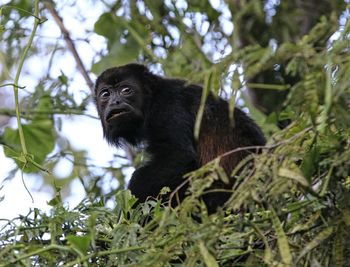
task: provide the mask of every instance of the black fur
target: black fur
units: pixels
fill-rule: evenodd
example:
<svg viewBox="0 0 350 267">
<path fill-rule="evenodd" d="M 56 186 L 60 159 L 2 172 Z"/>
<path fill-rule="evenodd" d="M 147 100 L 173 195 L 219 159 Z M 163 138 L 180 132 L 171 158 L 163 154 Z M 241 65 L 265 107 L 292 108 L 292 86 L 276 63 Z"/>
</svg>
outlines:
<svg viewBox="0 0 350 267">
<path fill-rule="evenodd" d="M 228 112 L 228 104 L 224 100 L 215 98 L 210 94 L 207 100 L 201 126 L 199 141 L 195 141 L 193 131 L 202 92 L 202 87 L 195 85 L 188 85 L 182 80 L 164 78 L 150 73 L 145 66 L 136 64 L 129 64 L 124 66 L 105 70 L 97 79 L 95 90 L 95 99 L 106 139 L 111 144 L 118 145 L 122 142 L 127 142 L 135 145 L 146 143 L 146 150 L 150 156 L 150 160 L 142 167 L 136 170 L 132 176 L 129 187 L 132 193 L 142 202 L 148 197 L 157 197 L 161 189 L 166 186 L 173 190 L 183 182 L 183 175 L 192 171 L 223 153 L 242 146 L 265 145 L 265 139 L 259 127 L 244 113 L 236 108 L 234 112 L 234 128 L 230 127 Z M 247 150 L 232 154 L 222 159 L 221 163 L 228 175 L 239 161 L 247 155 Z M 216 193 L 204 198 L 210 211 L 214 211 L 216 207 L 223 204 L 229 196 L 225 194 Z M 123 89 L 123 85 L 132 88 L 132 94 L 124 97 L 117 92 Z M 116 110 L 127 111 L 109 122 L 105 119 Z M 102 99 L 98 96 L 103 88 L 108 88 L 109 96 Z M 223 183 L 217 183 L 215 187 L 227 187 Z"/>
</svg>

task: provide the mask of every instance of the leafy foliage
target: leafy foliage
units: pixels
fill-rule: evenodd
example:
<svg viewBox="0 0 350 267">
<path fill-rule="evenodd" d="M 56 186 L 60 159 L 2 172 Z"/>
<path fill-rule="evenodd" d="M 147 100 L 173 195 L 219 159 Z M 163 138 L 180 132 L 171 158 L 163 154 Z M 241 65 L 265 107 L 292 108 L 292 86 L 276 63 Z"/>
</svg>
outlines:
<svg viewBox="0 0 350 267">
<path fill-rule="evenodd" d="M 47 116 L 35 115 L 32 120 L 30 124 L 23 125 L 23 131 L 25 139 L 29 140 L 28 145 L 28 152 L 33 155 L 35 155 L 34 160 L 39 164 L 43 164 L 46 157 L 54 148 L 55 138 L 54 132 L 53 123 Z M 7 127 L 4 132 L 3 138 L 5 143 L 12 145 L 14 147 L 5 147 L 5 155 L 14 159 L 18 160 L 17 164 L 20 166 L 23 171 L 28 172 L 36 172 L 37 170 L 36 166 L 30 165 L 22 166 L 21 164 L 26 161 L 21 160 L 21 156 L 15 151 L 20 151 L 20 140 L 18 130 L 13 130 Z M 42 97 L 39 103 L 37 109 L 38 112 L 45 110 L 45 111 L 49 111 L 53 108 L 50 103 L 49 95 Z M 42 142 L 43 139 L 46 142 Z"/>
<path fill-rule="evenodd" d="M 70 91 L 70 79 L 62 72 L 59 77 L 46 76 L 45 82 L 39 81 L 35 91 L 27 94 L 19 105 L 28 109 L 20 115 L 27 120 L 23 124 L 23 133 L 32 162 L 26 162 L 17 132 L 7 126 L 1 134 L 1 143 L 5 148 L 6 155 L 15 159 L 19 168 L 26 172 L 38 172 L 37 164 L 51 171 L 60 159 L 68 157 L 74 166 L 72 172 L 60 182 L 51 173 L 41 174 L 44 179 L 55 179 L 55 184 L 61 186 L 78 177 L 86 188 L 87 198 L 72 210 L 65 206 L 60 188 L 55 187 L 57 194 L 50 202 L 52 209 L 50 215 L 36 209 L 4 224 L 0 236 L 0 266 L 26 265 L 71 266 L 79 265 L 118 266 L 348 266 L 350 259 L 350 102 L 349 8 L 344 1 L 310 1 L 310 6 L 297 1 L 225 1 L 215 8 L 207 1 L 119 1 L 107 6 L 94 25 L 94 33 L 105 38 L 107 49 L 99 51 L 100 58 L 90 67 L 97 74 L 105 68 L 133 61 L 146 63 L 156 71 L 162 69 L 167 75 L 181 77 L 205 84 L 205 89 L 228 98 L 233 107 L 237 96 L 239 106 L 249 108 L 251 116 L 261 125 L 269 140 L 261 154 L 248 157 L 231 174 L 236 180 L 232 190 L 232 196 L 225 206 L 215 214 L 209 215 L 199 196 L 208 192 L 211 183 L 218 179 L 228 179 L 219 164 L 219 158 L 184 177 L 190 185 L 188 196 L 178 207 L 172 208 L 154 199 L 135 207 L 135 200 L 129 191 L 121 190 L 125 184 L 123 170 L 130 166 L 117 157 L 121 167 L 99 167 L 89 165 L 84 151 L 76 151 L 60 133 L 60 114 L 77 115 L 86 114 L 88 96 L 78 103 Z M 0 81 L 12 81 L 8 73 L 16 62 L 22 36 L 13 33 L 25 30 L 19 21 L 29 21 L 32 10 L 28 1 L 11 1 L 8 6 L 2 7 L 1 34 L 6 42 L 0 46 L 13 60 L 4 60 L 4 73 Z M 119 187 L 106 193 L 99 185 L 99 181 L 107 177 L 119 180 Z M 116 206 L 112 209 L 106 208 L 106 202 L 112 199 Z M 1 110 L 4 115 L 14 116 L 13 110 Z M 34 47 L 29 56 L 44 48 Z M 40 16 L 46 15 L 43 9 Z"/>
</svg>

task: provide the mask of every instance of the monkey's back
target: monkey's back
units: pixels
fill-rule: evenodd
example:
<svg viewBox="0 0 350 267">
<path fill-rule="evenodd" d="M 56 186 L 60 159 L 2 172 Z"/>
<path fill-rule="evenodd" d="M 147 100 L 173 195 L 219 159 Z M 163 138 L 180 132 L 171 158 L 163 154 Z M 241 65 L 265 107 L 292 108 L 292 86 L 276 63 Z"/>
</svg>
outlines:
<svg viewBox="0 0 350 267">
<path fill-rule="evenodd" d="M 244 112 L 237 108 L 234 111 L 234 119 L 233 124 L 230 120 L 227 102 L 220 99 L 212 101 L 213 100 L 209 99 L 202 119 L 200 133 L 197 150 L 199 157 L 199 161 L 202 166 L 216 157 L 239 147 L 256 146 L 260 146 L 265 144 L 265 139 L 263 134 L 260 129 L 253 120 L 248 117 Z M 228 173 L 247 155 L 248 151 L 243 150 L 221 158 L 221 164 Z"/>
<path fill-rule="evenodd" d="M 196 150 L 198 165 L 200 166 L 204 165 L 215 158 L 227 152 L 240 147 L 255 146 L 260 146 L 264 145 L 266 141 L 262 132 L 255 122 L 244 112 L 238 108 L 234 108 L 234 119 L 233 124 L 230 120 L 228 102 L 219 97 L 215 97 L 210 93 L 206 101 L 204 112 L 201 123 L 200 133 L 198 141 L 193 140 Z M 175 107 L 181 105 L 181 112 L 175 113 L 182 116 L 185 112 L 187 115 L 187 120 L 191 125 L 182 129 L 184 130 L 191 131 L 191 134 L 194 138 L 194 125 L 200 104 L 203 87 L 191 84 L 187 85 L 181 80 L 166 79 L 164 89 L 167 88 L 166 83 L 177 81 L 177 87 L 171 87 L 170 91 L 166 89 L 164 93 L 168 95 L 169 101 L 178 100 L 178 102 L 173 104 Z M 231 154 L 222 158 L 220 163 L 229 175 L 233 169 L 251 150 L 243 150 Z"/>
</svg>

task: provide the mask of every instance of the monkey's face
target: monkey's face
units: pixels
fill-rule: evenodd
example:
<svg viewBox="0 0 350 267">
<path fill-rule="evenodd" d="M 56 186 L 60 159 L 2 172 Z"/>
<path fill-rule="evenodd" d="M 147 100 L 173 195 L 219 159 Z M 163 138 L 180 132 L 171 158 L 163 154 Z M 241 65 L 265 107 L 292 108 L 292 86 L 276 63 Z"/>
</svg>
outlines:
<svg viewBox="0 0 350 267">
<path fill-rule="evenodd" d="M 144 118 L 142 110 L 144 99 L 141 86 L 135 78 L 130 77 L 122 79 L 110 69 L 109 74 L 103 73 L 97 81 L 95 93 L 95 98 L 98 111 L 102 124 L 104 132 L 104 135 L 108 142 L 119 146 L 119 140 L 124 139 L 130 143 L 136 144 L 141 137 L 142 133 L 142 126 Z"/>
</svg>

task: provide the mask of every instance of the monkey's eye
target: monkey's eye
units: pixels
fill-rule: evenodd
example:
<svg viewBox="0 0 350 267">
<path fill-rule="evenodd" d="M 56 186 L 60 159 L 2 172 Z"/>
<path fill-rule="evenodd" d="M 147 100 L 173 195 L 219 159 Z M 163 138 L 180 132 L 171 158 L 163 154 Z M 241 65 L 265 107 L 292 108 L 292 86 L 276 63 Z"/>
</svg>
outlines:
<svg viewBox="0 0 350 267">
<path fill-rule="evenodd" d="M 129 87 L 125 87 L 121 89 L 120 93 L 124 95 L 128 95 L 132 93 L 132 89 Z"/>
<path fill-rule="evenodd" d="M 99 95 L 100 97 L 105 98 L 110 96 L 110 93 L 108 89 L 104 89 L 103 91 L 102 89 Z"/>
</svg>

